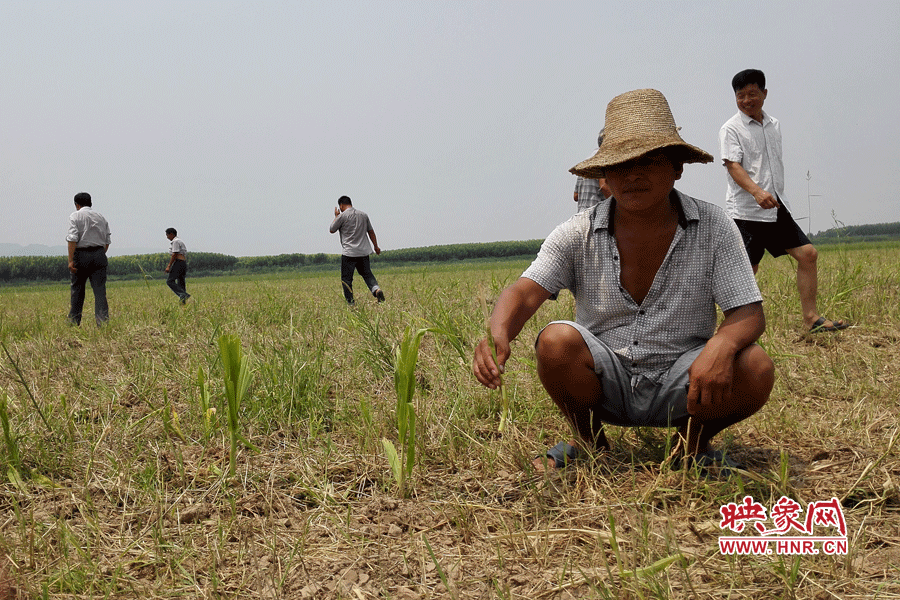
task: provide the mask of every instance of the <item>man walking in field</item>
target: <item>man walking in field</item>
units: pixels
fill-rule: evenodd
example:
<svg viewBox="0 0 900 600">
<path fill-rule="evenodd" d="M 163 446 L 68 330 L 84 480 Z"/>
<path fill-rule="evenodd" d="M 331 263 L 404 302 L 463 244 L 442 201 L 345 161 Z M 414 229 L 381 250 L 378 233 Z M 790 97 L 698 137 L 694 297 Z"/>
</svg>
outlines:
<svg viewBox="0 0 900 600">
<path fill-rule="evenodd" d="M 170 260 L 164 271 L 168 273 L 167 284 L 170 288 L 179 298 L 182 304 L 186 303 L 187 299 L 191 297 L 186 291 L 186 274 L 187 270 L 186 263 L 186 247 L 183 241 L 177 237 L 177 230 L 171 227 L 166 229 L 165 233 L 170 242 L 169 252 L 170 254 Z"/>
<path fill-rule="evenodd" d="M 820 315 L 817 308 L 817 251 L 792 217 L 784 196 L 784 172 L 780 123 L 762 110 L 767 94 L 765 76 L 761 70 L 749 69 L 735 74 L 732 84 L 739 112 L 722 126 L 719 134 L 721 158 L 728 173 L 728 186 L 726 198 L 726 211 L 735 221 L 741 233 L 746 250 L 755 274 L 766 249 L 774 258 L 787 254 L 797 260 L 797 287 L 799 291 L 804 328 L 814 333 L 839 331 L 848 327 L 849 323 L 843 320 L 832 321 Z"/>
<path fill-rule="evenodd" d="M 665 97 L 657 90 L 636 90 L 613 98 L 606 110 L 606 136 L 597 154 L 570 169 L 575 175 L 605 177 L 613 196 L 561 224 L 546 238 L 535 261 L 497 300 L 489 325 L 497 357 L 495 361 L 489 339 L 479 342 L 473 360 L 474 375 L 484 386 L 497 389 L 515 337 L 544 301 L 565 288 L 575 295 L 576 321 L 555 321 L 546 326 L 536 340 L 537 372 L 544 387 L 579 437 L 559 444 L 534 461 L 537 470 L 558 468 L 587 452 L 609 449 L 603 425 L 678 427 L 672 458 L 706 467 L 735 465 L 709 445 L 710 439 L 725 428 L 751 416 L 767 402 L 774 382 L 774 363 L 756 341 L 765 329 L 765 319 L 755 278 L 733 221 L 719 208 L 673 189 L 685 163 L 712 162 L 711 155 L 681 140 Z M 724 312 L 724 320 L 717 329 L 717 306 Z"/>
<path fill-rule="evenodd" d="M 341 196 L 338 201 L 338 206 L 334 210 L 334 219 L 330 227 L 330 233 L 339 232 L 342 246 L 341 267 L 341 278 L 344 295 L 348 304 L 353 305 L 355 301 L 352 289 L 354 271 L 358 271 L 374 297 L 380 302 L 385 302 L 385 296 L 371 270 L 369 256 L 373 250 L 377 254 L 381 253 L 374 230 L 367 214 L 354 208 L 349 197 Z"/>
<path fill-rule="evenodd" d="M 97 325 L 101 326 L 109 320 L 109 313 L 106 292 L 107 269 L 108 261 L 106 253 L 111 242 L 111 233 L 106 219 L 92 208 L 92 200 L 90 194 L 82 192 L 75 195 L 74 202 L 76 210 L 70 215 L 68 232 L 66 237 L 68 249 L 68 267 L 71 274 L 69 322 L 80 326 L 85 296 L 85 284 L 89 279 L 93 291 L 95 303 L 95 318 Z"/>
</svg>

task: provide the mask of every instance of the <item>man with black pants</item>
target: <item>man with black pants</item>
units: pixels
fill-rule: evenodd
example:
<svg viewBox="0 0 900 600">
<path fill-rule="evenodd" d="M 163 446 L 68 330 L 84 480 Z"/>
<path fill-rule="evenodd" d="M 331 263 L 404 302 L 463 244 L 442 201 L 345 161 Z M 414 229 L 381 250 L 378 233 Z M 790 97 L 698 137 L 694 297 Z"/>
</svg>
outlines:
<svg viewBox="0 0 900 600">
<path fill-rule="evenodd" d="M 371 270 L 369 258 L 373 245 L 375 254 L 380 254 L 381 250 L 378 245 L 376 236 L 367 214 L 354 208 L 351 199 L 345 195 L 338 199 L 338 206 L 334 210 L 334 219 L 330 227 L 330 233 L 340 232 L 342 248 L 341 267 L 341 277 L 344 296 L 348 304 L 353 305 L 354 301 L 352 286 L 354 271 L 358 271 L 375 298 L 380 302 L 385 301 L 385 296 Z"/>
<path fill-rule="evenodd" d="M 106 220 L 99 212 L 92 210 L 92 200 L 90 194 L 82 192 L 75 195 L 74 200 L 76 211 L 70 215 L 68 233 L 66 237 L 68 249 L 68 265 L 71 275 L 69 322 L 80 326 L 85 295 L 85 283 L 90 280 L 95 300 L 95 317 L 97 325 L 101 326 L 109 320 L 109 313 L 106 292 L 106 285 L 108 261 L 106 253 L 111 242 L 110 230 Z"/>
<path fill-rule="evenodd" d="M 187 251 L 184 242 L 177 237 L 177 230 L 171 227 L 166 229 L 165 233 L 170 242 L 170 260 L 164 271 L 168 273 L 167 284 L 170 288 L 180 299 L 183 305 L 191 295 L 186 292 L 186 255 Z"/>
</svg>

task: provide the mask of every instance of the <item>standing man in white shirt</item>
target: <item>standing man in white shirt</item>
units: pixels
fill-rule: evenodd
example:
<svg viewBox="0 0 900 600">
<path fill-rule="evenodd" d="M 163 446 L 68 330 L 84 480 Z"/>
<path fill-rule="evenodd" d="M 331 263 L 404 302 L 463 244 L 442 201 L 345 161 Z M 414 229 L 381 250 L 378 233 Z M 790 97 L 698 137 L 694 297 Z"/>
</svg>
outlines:
<svg viewBox="0 0 900 600">
<path fill-rule="evenodd" d="M 165 233 L 170 242 L 169 253 L 170 251 L 170 260 L 164 271 L 168 273 L 167 284 L 170 288 L 179 298 L 184 305 L 187 299 L 191 297 L 186 291 L 186 257 L 187 251 L 184 242 L 177 237 L 177 230 L 171 227 L 166 229 Z"/>
<path fill-rule="evenodd" d="M 721 157 L 728 174 L 728 186 L 726 200 L 726 211 L 735 221 L 741 233 L 754 273 L 767 249 L 774 258 L 787 254 L 797 260 L 797 285 L 800 298 L 804 328 L 813 333 L 837 331 L 849 327 L 849 322 L 842 320 L 830 320 L 819 314 L 817 307 L 817 251 L 791 215 L 784 196 L 785 183 L 780 122 L 761 110 L 767 95 L 765 75 L 758 69 L 748 69 L 735 74 L 732 83 L 739 112 L 722 126 L 719 133 Z"/>
<path fill-rule="evenodd" d="M 109 320 L 109 313 L 106 292 L 107 268 L 108 262 L 106 253 L 111 242 L 110 230 L 106 219 L 92 208 L 92 200 L 90 194 L 82 192 L 75 195 L 74 200 L 76 211 L 70 215 L 68 233 L 66 237 L 68 249 L 68 267 L 71 274 L 69 322 L 80 326 L 85 295 L 85 284 L 90 279 L 95 301 L 95 317 L 97 325 L 101 326 Z"/>
<path fill-rule="evenodd" d="M 380 254 L 381 250 L 367 214 L 354 208 L 351 199 L 345 195 L 338 199 L 338 206 L 334 210 L 335 217 L 330 227 L 331 234 L 340 231 L 342 248 L 341 267 L 341 278 L 344 295 L 348 304 L 353 305 L 354 301 L 352 286 L 354 271 L 358 271 L 378 302 L 385 302 L 385 296 L 371 270 L 369 258 L 373 245 L 375 254 Z"/>
</svg>

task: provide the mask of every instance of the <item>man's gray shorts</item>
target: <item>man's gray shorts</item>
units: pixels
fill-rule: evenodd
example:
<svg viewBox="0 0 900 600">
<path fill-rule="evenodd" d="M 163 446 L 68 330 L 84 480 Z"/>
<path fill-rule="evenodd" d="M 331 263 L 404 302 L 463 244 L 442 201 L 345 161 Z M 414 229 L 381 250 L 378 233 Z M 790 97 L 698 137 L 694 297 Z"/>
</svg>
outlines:
<svg viewBox="0 0 900 600">
<path fill-rule="evenodd" d="M 550 324 L 566 324 L 578 330 L 592 354 L 596 373 L 602 385 L 603 396 L 601 420 L 612 425 L 633 427 L 638 426 L 665 427 L 680 419 L 689 416 L 686 406 L 687 402 L 688 370 L 706 345 L 700 345 L 680 356 L 657 383 L 643 376 L 633 374 L 623 366 L 621 358 L 583 326 L 571 321 L 555 321 Z"/>
</svg>

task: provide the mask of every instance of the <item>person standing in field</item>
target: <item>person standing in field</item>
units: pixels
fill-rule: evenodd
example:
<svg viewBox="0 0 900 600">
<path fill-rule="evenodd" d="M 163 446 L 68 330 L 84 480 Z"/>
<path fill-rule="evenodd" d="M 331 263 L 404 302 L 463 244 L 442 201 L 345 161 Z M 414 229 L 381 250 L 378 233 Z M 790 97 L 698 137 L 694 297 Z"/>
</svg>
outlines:
<svg viewBox="0 0 900 600">
<path fill-rule="evenodd" d="M 93 210 L 91 195 L 85 192 L 74 195 L 75 212 L 70 214 L 68 232 L 66 237 L 68 249 L 68 266 L 71 276 L 69 322 L 80 326 L 85 296 L 85 284 L 89 279 L 93 291 L 95 303 L 95 319 L 98 327 L 109 321 L 109 313 L 106 290 L 108 260 L 106 253 L 111 242 L 111 234 L 107 220 L 98 212 Z"/>
<path fill-rule="evenodd" d="M 170 288 L 179 298 L 182 304 L 186 303 L 187 299 L 191 297 L 186 291 L 186 275 L 187 271 L 186 260 L 187 251 L 186 246 L 182 240 L 177 237 L 177 230 L 171 227 L 166 229 L 165 233 L 170 242 L 169 252 L 170 254 L 170 260 L 164 271 L 168 273 L 167 284 Z"/>
<path fill-rule="evenodd" d="M 721 157 L 727 172 L 726 210 L 738 227 L 755 274 L 766 249 L 774 258 L 787 254 L 797 261 L 796 281 L 800 299 L 804 328 L 814 333 L 838 331 L 849 327 L 849 322 L 842 320 L 833 321 L 820 315 L 817 308 L 817 251 L 791 215 L 784 194 L 785 183 L 780 122 L 762 110 L 767 94 L 765 75 L 758 69 L 747 69 L 736 74 L 731 81 L 739 111 L 720 128 L 719 136 Z"/>
<path fill-rule="evenodd" d="M 574 200 L 577 204 L 576 213 L 581 212 L 610 197 L 611 193 L 606 183 L 604 178 L 587 178 L 578 176 L 574 192 Z M 598 149 L 602 143 L 605 131 L 601 130 L 598 136 Z"/>
<path fill-rule="evenodd" d="M 766 328 L 762 299 L 735 223 L 717 206 L 691 198 L 674 189 L 686 163 L 712 163 L 713 156 L 682 141 L 665 97 L 656 90 L 643 89 L 616 96 L 606 108 L 606 136 L 597 154 L 570 169 L 574 174 L 592 178 L 605 177 L 613 196 L 561 224 L 546 238 L 536 259 L 518 280 L 500 294 L 489 321 L 490 336 L 477 345 L 473 360 L 474 375 L 486 388 L 497 389 L 514 339 L 543 302 L 564 288 L 575 295 L 575 321 L 553 321 L 541 331 L 535 344 L 537 372 L 544 388 L 573 427 L 579 438 L 557 444 L 533 462 L 537 470 L 558 468 L 586 453 L 609 449 L 603 425 L 677 427 L 671 460 L 724 471 L 735 464 L 710 446 L 710 440 L 722 430 L 751 416 L 767 402 L 774 383 L 774 363 L 756 341 Z M 717 304 L 725 318 L 717 328 Z"/>
<path fill-rule="evenodd" d="M 355 302 L 352 287 L 354 271 L 358 271 L 371 292 L 378 302 L 385 302 L 385 296 L 371 270 L 369 256 L 373 250 L 377 254 L 381 253 L 374 230 L 366 213 L 354 208 L 349 197 L 341 196 L 338 201 L 338 206 L 334 210 L 334 219 L 330 227 L 330 233 L 339 232 L 342 246 L 341 267 L 341 278 L 344 296 L 348 304 L 353 305 Z"/>
</svg>

